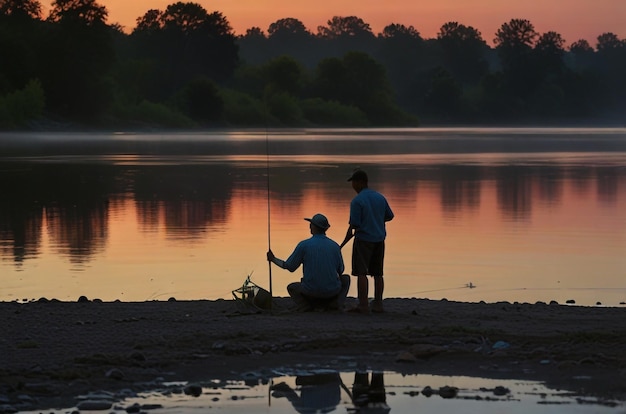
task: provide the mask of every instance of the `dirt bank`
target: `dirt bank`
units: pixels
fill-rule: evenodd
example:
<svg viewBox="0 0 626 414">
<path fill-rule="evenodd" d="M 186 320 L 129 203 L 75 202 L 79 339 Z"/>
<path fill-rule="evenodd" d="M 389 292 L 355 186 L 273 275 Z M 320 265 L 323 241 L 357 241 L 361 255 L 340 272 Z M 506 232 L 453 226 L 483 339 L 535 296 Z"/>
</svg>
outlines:
<svg viewBox="0 0 626 414">
<path fill-rule="evenodd" d="M 605 398 L 626 400 L 626 308 L 581 307 L 553 304 L 463 303 L 417 299 L 385 299 L 385 313 L 368 315 L 334 312 L 292 313 L 281 311 L 291 303 L 288 298 L 277 298 L 272 313 L 240 313 L 234 301 L 101 302 L 97 301 L 73 302 L 41 301 L 28 303 L 0 303 L 1 332 L 0 345 L 0 404 L 25 404 L 34 408 L 74 405 L 74 396 L 90 391 L 146 388 L 157 378 L 174 381 L 240 378 L 246 371 L 265 372 L 273 368 L 307 364 L 344 369 L 356 367 L 400 372 L 543 380 L 552 386 Z"/>
</svg>

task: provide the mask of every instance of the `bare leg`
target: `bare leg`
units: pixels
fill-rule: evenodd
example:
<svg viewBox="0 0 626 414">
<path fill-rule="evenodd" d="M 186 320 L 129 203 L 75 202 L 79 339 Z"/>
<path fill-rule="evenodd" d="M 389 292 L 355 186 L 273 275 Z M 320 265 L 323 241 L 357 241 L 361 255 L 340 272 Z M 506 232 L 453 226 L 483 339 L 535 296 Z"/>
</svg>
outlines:
<svg viewBox="0 0 626 414">
<path fill-rule="evenodd" d="M 368 296 L 369 286 L 368 288 L 369 283 L 366 275 L 358 275 L 357 286 L 359 303 L 359 307 L 364 310 L 369 308 Z"/>
<path fill-rule="evenodd" d="M 384 280 L 382 276 L 375 276 L 374 279 L 375 292 L 374 295 L 374 300 L 372 303 L 372 312 L 379 313 L 384 311 L 383 306 L 383 302 Z"/>
<path fill-rule="evenodd" d="M 381 276 L 378 276 L 374 277 L 375 290 L 375 294 L 374 299 L 378 302 L 382 303 L 384 287 L 384 278 Z"/>
</svg>

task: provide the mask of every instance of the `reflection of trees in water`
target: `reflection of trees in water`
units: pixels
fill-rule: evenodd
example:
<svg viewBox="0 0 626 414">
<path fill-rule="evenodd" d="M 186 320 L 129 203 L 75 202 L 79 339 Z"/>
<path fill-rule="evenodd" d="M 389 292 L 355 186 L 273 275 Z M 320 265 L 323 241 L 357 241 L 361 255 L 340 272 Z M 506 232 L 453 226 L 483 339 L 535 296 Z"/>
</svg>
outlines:
<svg viewBox="0 0 626 414">
<path fill-rule="evenodd" d="M 603 203 L 615 203 L 617 200 L 617 196 L 619 188 L 620 182 L 624 183 L 624 178 L 619 176 L 619 167 L 604 167 L 602 168 L 597 168 L 596 172 L 597 194 L 598 200 Z"/>
<path fill-rule="evenodd" d="M 128 207 L 128 200 L 134 200 L 140 230 L 151 232 L 164 229 L 168 238 L 194 240 L 201 238 L 211 229 L 219 229 L 228 221 L 234 192 L 240 204 L 248 205 L 266 197 L 266 171 L 264 165 L 244 166 L 233 164 L 181 164 L 120 166 L 99 164 L 70 164 L 2 163 L 0 181 L 4 193 L 0 202 L 0 255 L 18 263 L 38 255 L 42 240 L 44 212 L 52 244 L 58 253 L 69 256 L 73 263 L 83 263 L 107 245 L 109 215 Z M 362 165 L 370 175 L 372 188 L 381 190 L 389 198 L 400 197 L 418 200 L 417 193 L 423 184 L 440 191 L 440 207 L 444 215 L 454 216 L 460 211 L 479 208 L 481 200 L 481 187 L 490 181 L 496 182 L 497 206 L 505 219 L 529 219 L 532 209 L 532 202 L 538 200 L 552 204 L 562 203 L 565 183 L 580 197 L 589 197 L 595 183 L 596 199 L 603 203 L 616 203 L 620 189 L 624 189 L 626 177 L 622 167 L 498 166 L 459 165 L 387 166 Z M 306 193 L 312 190 L 320 193 L 320 199 L 328 200 L 345 195 L 346 205 L 353 194 L 346 179 L 353 166 L 344 164 L 334 168 L 324 168 L 317 164 L 288 163 L 271 167 L 271 193 L 273 213 L 289 215 L 300 209 Z"/>
<path fill-rule="evenodd" d="M 516 166 L 505 166 L 497 169 L 496 174 L 497 202 L 502 215 L 506 218 L 517 220 L 530 218 L 532 207 L 531 199 L 532 195 L 532 179 L 527 168 Z"/>
<path fill-rule="evenodd" d="M 565 169 L 561 167 L 546 166 L 539 168 L 536 172 L 538 190 L 537 194 L 540 201 L 545 202 L 551 205 L 555 205 L 560 203 L 563 197 L 564 188 L 563 183 L 565 173 Z"/>
<path fill-rule="evenodd" d="M 105 200 L 101 201 L 88 200 L 80 201 L 73 205 L 61 204 L 46 208 L 46 220 L 52 244 L 61 255 L 68 256 L 72 263 L 85 263 L 96 253 L 103 250 L 106 244 L 108 235 L 108 204 Z"/>
<path fill-rule="evenodd" d="M 26 200 L 17 200 L 8 198 L 0 202 L 0 256 L 5 256 L 10 257 L 15 264 L 20 264 L 25 260 L 37 256 L 40 247 L 41 239 L 43 210 L 41 205 L 32 201 Z"/>
<path fill-rule="evenodd" d="M 577 195 L 582 196 L 586 195 L 590 189 L 592 182 L 593 173 L 593 169 L 589 167 L 573 167 L 568 169 L 567 176 L 568 180 L 574 191 Z"/>
<path fill-rule="evenodd" d="M 39 180 L 40 187 L 33 192 L 42 196 L 45 207 L 45 215 L 51 242 L 57 252 L 64 256 L 68 256 L 72 263 L 85 263 L 96 253 L 103 250 L 106 245 L 108 234 L 109 202 L 110 194 L 115 192 L 114 170 L 112 166 L 102 165 L 60 164 L 61 165 L 47 164 L 38 166 L 34 179 Z"/>
<path fill-rule="evenodd" d="M 167 166 L 143 167 L 134 170 L 132 176 L 128 178 L 132 184 L 137 210 L 137 218 L 143 231 L 153 231 L 163 226 L 169 238 L 195 239 L 204 235 L 208 227 L 219 226 L 227 221 L 233 184 L 233 171 L 229 166 L 195 165 L 169 165 Z"/>
<path fill-rule="evenodd" d="M 460 210 L 468 209 L 473 210 L 477 209 L 480 205 L 481 183 L 481 171 L 478 167 L 453 165 L 451 166 L 443 166 L 441 170 L 440 184 L 441 186 L 441 207 L 444 215 L 452 216 Z"/>
</svg>

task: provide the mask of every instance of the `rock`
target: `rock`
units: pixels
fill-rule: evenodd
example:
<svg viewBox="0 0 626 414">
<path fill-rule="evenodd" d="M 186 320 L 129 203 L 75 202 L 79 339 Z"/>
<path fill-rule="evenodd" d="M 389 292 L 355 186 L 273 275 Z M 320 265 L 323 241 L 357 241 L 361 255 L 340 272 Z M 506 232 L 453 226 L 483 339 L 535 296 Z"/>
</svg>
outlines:
<svg viewBox="0 0 626 414">
<path fill-rule="evenodd" d="M 103 400 L 86 400 L 78 403 L 77 408 L 82 411 L 86 411 L 91 410 L 96 411 L 109 410 L 112 406 L 112 402 Z"/>
<path fill-rule="evenodd" d="M 416 362 L 417 358 L 410 352 L 402 352 L 397 356 L 395 361 L 398 362 Z"/>
<path fill-rule="evenodd" d="M 508 388 L 501 386 L 496 386 L 493 392 L 495 396 L 501 396 L 506 395 L 510 393 L 510 391 Z"/>
<path fill-rule="evenodd" d="M 18 412 L 17 408 L 16 408 L 11 405 L 6 404 L 2 404 L 1 406 L 0 404 L 0 413 L 12 414 Z"/>
<path fill-rule="evenodd" d="M 445 386 L 439 388 L 439 395 L 443 398 L 448 399 L 456 397 L 457 394 L 459 389 L 456 387 Z"/>
<path fill-rule="evenodd" d="M 576 303 L 575 300 L 571 299 L 570 299 L 565 302 L 568 304 L 574 304 Z"/>
<path fill-rule="evenodd" d="M 123 372 L 119 369 L 115 368 L 113 368 L 106 372 L 105 376 L 112 379 L 117 380 L 122 380 L 125 376 Z"/>
<path fill-rule="evenodd" d="M 80 296 L 77 301 L 77 302 L 81 303 L 85 303 L 90 301 L 89 300 L 86 296 Z"/>
<path fill-rule="evenodd" d="M 126 408 L 125 411 L 128 413 L 138 413 L 141 411 L 141 407 L 138 403 L 134 403 L 134 404 Z"/>
<path fill-rule="evenodd" d="M 422 394 L 426 396 L 426 397 L 430 397 L 434 392 L 430 386 L 426 386 L 422 391 Z"/>
<path fill-rule="evenodd" d="M 188 384 L 184 389 L 184 393 L 187 395 L 191 395 L 195 397 L 197 397 L 201 395 L 203 391 L 201 386 L 197 384 Z"/>
</svg>

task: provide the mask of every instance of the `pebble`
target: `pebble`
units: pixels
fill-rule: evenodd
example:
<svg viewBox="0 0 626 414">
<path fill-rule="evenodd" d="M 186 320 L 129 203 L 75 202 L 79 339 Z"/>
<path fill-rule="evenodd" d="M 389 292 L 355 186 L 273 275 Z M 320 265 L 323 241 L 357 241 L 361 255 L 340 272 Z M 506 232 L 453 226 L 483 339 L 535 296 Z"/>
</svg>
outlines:
<svg viewBox="0 0 626 414">
<path fill-rule="evenodd" d="M 87 411 L 88 410 L 98 411 L 107 410 L 112 407 L 112 402 L 103 400 L 86 400 L 78 403 L 77 406 L 78 409 Z"/>
<path fill-rule="evenodd" d="M 197 384 L 188 384 L 184 389 L 184 393 L 187 395 L 191 395 L 197 397 L 201 395 L 203 390 L 201 386 Z"/>
<path fill-rule="evenodd" d="M 105 376 L 112 379 L 117 380 L 122 380 L 125 376 L 123 372 L 119 369 L 115 368 L 113 368 L 106 372 Z"/>
</svg>

